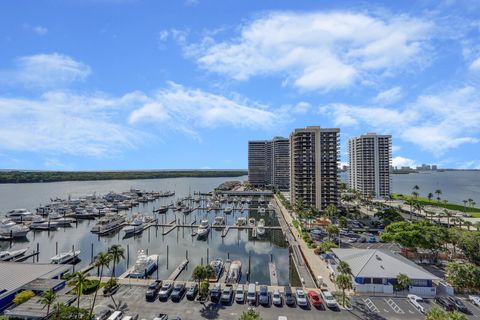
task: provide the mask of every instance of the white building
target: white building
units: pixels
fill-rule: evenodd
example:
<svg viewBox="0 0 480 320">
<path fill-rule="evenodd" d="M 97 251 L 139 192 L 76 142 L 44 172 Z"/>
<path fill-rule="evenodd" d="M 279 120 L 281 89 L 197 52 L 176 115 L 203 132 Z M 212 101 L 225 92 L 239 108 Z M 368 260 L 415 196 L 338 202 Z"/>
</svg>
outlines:
<svg viewBox="0 0 480 320">
<path fill-rule="evenodd" d="M 349 184 L 350 188 L 357 191 L 366 196 L 374 194 L 377 197 L 386 197 L 390 195 L 391 183 L 390 179 L 391 153 L 391 135 L 378 135 L 374 133 L 368 133 L 349 139 Z"/>
</svg>

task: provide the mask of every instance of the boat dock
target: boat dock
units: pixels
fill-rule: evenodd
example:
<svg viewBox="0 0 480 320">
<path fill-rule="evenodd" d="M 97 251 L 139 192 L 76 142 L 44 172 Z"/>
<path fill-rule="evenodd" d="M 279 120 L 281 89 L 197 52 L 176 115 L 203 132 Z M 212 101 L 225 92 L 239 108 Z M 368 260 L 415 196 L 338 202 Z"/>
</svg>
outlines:
<svg viewBox="0 0 480 320">
<path fill-rule="evenodd" d="M 180 264 L 170 275 L 167 279 L 168 280 L 172 281 L 176 280 L 181 273 L 186 267 L 188 265 L 189 261 L 188 259 L 184 259 Z"/>
<path fill-rule="evenodd" d="M 270 281 L 270 285 L 273 286 L 278 286 L 278 276 L 276 266 L 273 262 L 269 262 L 269 267 Z"/>
<path fill-rule="evenodd" d="M 256 228 L 255 226 L 247 225 L 243 226 L 231 225 L 213 225 L 212 223 L 211 227 L 213 228 L 224 229 L 230 229 L 247 230 L 251 229 L 255 230 Z M 172 223 L 174 224 L 154 224 L 153 226 L 161 227 L 176 228 L 197 228 L 201 225 L 195 224 L 176 224 Z M 283 230 L 281 226 L 265 226 L 264 228 L 267 230 Z M 170 232 L 172 230 L 167 230 L 165 234 Z"/>
<path fill-rule="evenodd" d="M 177 227 L 176 223 L 175 225 L 169 225 L 170 228 L 163 232 L 162 235 L 166 235 L 170 233 L 172 231 L 177 228 Z M 162 227 L 164 226 L 163 224 Z"/>
<path fill-rule="evenodd" d="M 40 252 L 38 251 L 33 251 L 32 253 L 23 255 L 16 258 L 5 260 L 6 261 L 21 262 L 25 261 L 30 258 L 32 257 L 34 258 L 39 255 Z"/>
<path fill-rule="evenodd" d="M 231 261 L 226 261 L 224 264 L 224 271 L 218 281 L 220 283 L 225 283 L 227 278 L 231 263 Z"/>
<path fill-rule="evenodd" d="M 129 268 L 122 274 L 117 278 L 122 279 L 128 278 L 130 274 L 133 270 L 135 266 L 134 264 L 133 266 L 132 266 Z"/>
</svg>

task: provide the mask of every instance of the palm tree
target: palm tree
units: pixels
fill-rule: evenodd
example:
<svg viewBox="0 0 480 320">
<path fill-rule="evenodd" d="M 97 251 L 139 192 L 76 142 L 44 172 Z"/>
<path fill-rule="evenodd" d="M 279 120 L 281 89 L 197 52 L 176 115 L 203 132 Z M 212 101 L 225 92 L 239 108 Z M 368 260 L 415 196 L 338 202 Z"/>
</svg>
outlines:
<svg viewBox="0 0 480 320">
<path fill-rule="evenodd" d="M 351 276 L 346 274 L 338 274 L 336 278 L 336 285 L 342 290 L 342 294 L 343 306 L 345 306 L 345 300 L 346 296 L 345 294 L 345 290 L 352 289 L 352 283 Z"/>
<path fill-rule="evenodd" d="M 74 286 L 75 290 L 77 294 L 77 309 L 76 318 L 77 320 L 79 316 L 80 304 L 80 298 L 83 292 L 84 287 L 86 286 L 89 281 L 88 278 L 90 276 L 88 273 L 84 272 L 76 272 L 74 278 L 73 277 L 72 283 Z"/>
<path fill-rule="evenodd" d="M 464 224 L 467 228 L 469 232 L 470 230 L 470 229 L 473 225 L 473 223 L 472 222 L 467 220 L 467 221 L 464 222 Z"/>
<path fill-rule="evenodd" d="M 418 201 L 416 201 L 414 205 L 414 208 L 418 211 L 418 215 L 421 216 L 421 212 L 423 208 L 423 205 Z"/>
<path fill-rule="evenodd" d="M 101 285 L 103 275 L 104 267 L 108 268 L 111 261 L 112 261 L 112 257 L 109 253 L 105 252 L 99 252 L 95 257 L 94 261 L 94 265 L 95 267 L 100 268 L 99 277 L 99 281 L 97 286 L 95 292 L 92 304 L 90 311 L 90 318 L 92 318 L 93 311 L 96 301 L 97 295 Z"/>
<path fill-rule="evenodd" d="M 415 191 L 414 191 L 411 193 L 414 198 L 417 199 L 418 199 L 419 195 L 419 193 Z"/>
<path fill-rule="evenodd" d="M 340 261 L 338 265 L 336 270 L 341 274 L 345 274 L 350 275 L 351 273 L 351 269 L 348 263 L 344 261 Z"/>
<path fill-rule="evenodd" d="M 474 225 L 478 233 L 479 230 L 480 232 L 480 221 L 477 221 Z"/>
<path fill-rule="evenodd" d="M 338 211 L 337 207 L 333 204 L 330 204 L 326 207 L 325 212 L 326 215 L 330 220 L 337 215 Z"/>
<path fill-rule="evenodd" d="M 258 311 L 257 311 L 253 309 L 249 309 L 248 311 L 244 311 L 240 317 L 239 320 L 260 320 L 262 319 Z"/>
<path fill-rule="evenodd" d="M 437 307 L 433 307 L 427 312 L 426 316 L 426 320 L 443 320 L 447 318 L 446 312 Z"/>
<path fill-rule="evenodd" d="M 411 281 L 409 277 L 406 274 L 400 273 L 397 276 L 396 280 L 397 288 L 398 290 L 402 290 L 408 287 Z"/>
<path fill-rule="evenodd" d="M 115 276 L 115 272 L 116 264 L 120 262 L 123 259 L 125 259 L 125 254 L 124 256 L 125 251 L 123 247 L 121 245 L 115 244 L 108 249 L 108 254 L 110 254 L 113 264 L 111 276 L 111 280 Z"/>
<path fill-rule="evenodd" d="M 56 294 L 50 289 L 43 293 L 39 302 L 45 306 L 43 307 L 47 307 L 47 310 L 46 317 L 49 317 L 50 312 L 50 308 L 53 303 L 56 299 Z"/>
<path fill-rule="evenodd" d="M 468 202 L 469 204 L 468 200 L 464 200 L 462 201 L 464 205 L 464 211 L 466 214 L 467 204 Z"/>
<path fill-rule="evenodd" d="M 413 213 L 413 208 L 415 205 L 416 201 L 412 199 L 409 199 L 405 201 L 406 204 L 410 206 L 410 211 L 409 213 L 410 219 L 411 222 Z"/>
<path fill-rule="evenodd" d="M 430 192 L 427 197 L 429 201 L 431 201 L 433 197 L 433 194 Z"/>
<path fill-rule="evenodd" d="M 440 203 L 441 197 L 439 196 L 443 194 L 442 193 L 441 189 L 438 189 L 434 192 L 437 196 L 437 198 L 436 198 L 438 202 L 439 205 Z"/>
<path fill-rule="evenodd" d="M 450 220 L 453 216 L 453 213 L 446 209 L 444 209 L 443 212 L 447 218 L 447 227 L 450 228 Z"/>
</svg>

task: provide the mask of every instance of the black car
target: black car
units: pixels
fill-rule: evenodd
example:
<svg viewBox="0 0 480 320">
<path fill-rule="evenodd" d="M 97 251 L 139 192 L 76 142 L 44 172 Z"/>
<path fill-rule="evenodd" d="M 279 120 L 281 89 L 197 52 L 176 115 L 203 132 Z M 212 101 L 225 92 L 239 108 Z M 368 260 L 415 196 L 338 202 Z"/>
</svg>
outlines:
<svg viewBox="0 0 480 320">
<path fill-rule="evenodd" d="M 171 294 L 171 300 L 174 301 L 180 301 L 183 297 L 186 290 L 185 285 L 184 283 L 177 283 L 174 288 Z"/>
<path fill-rule="evenodd" d="M 448 300 L 453 304 L 455 309 L 464 313 L 468 313 L 469 311 L 467 307 L 465 305 L 461 300 L 455 297 L 450 296 L 449 298 L 448 296 Z"/>
<path fill-rule="evenodd" d="M 261 285 L 259 291 L 259 298 L 258 300 L 260 305 L 269 305 L 270 300 L 269 297 L 268 287 L 265 285 Z"/>
<path fill-rule="evenodd" d="M 290 287 L 288 287 L 288 286 L 284 288 L 284 294 L 285 304 L 291 306 L 295 305 L 295 298 Z"/>
<path fill-rule="evenodd" d="M 436 297 L 435 300 L 436 303 L 441 306 L 444 310 L 449 311 L 454 311 L 455 309 L 455 305 L 451 302 L 445 298 L 441 297 Z"/>
<path fill-rule="evenodd" d="M 219 302 L 221 295 L 221 286 L 219 283 L 215 283 L 213 287 L 210 292 L 210 298 L 212 302 Z"/>
<path fill-rule="evenodd" d="M 147 289 L 146 294 L 145 296 L 147 301 L 151 301 L 155 300 L 162 285 L 162 281 L 161 280 L 157 280 L 149 285 Z"/>
<path fill-rule="evenodd" d="M 198 292 L 198 285 L 197 283 L 193 283 L 187 290 L 186 295 L 187 299 L 192 300 L 194 300 Z"/>
</svg>

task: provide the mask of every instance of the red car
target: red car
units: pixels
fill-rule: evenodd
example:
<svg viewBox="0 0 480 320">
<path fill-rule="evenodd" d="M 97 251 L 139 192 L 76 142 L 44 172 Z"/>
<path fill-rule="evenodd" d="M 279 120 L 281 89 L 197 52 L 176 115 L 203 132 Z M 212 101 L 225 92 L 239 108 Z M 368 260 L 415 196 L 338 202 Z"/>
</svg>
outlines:
<svg viewBox="0 0 480 320">
<path fill-rule="evenodd" d="M 317 292 L 312 290 L 308 292 L 308 296 L 311 304 L 312 305 L 315 307 L 321 307 L 322 305 L 322 301 L 319 296 Z"/>
</svg>

